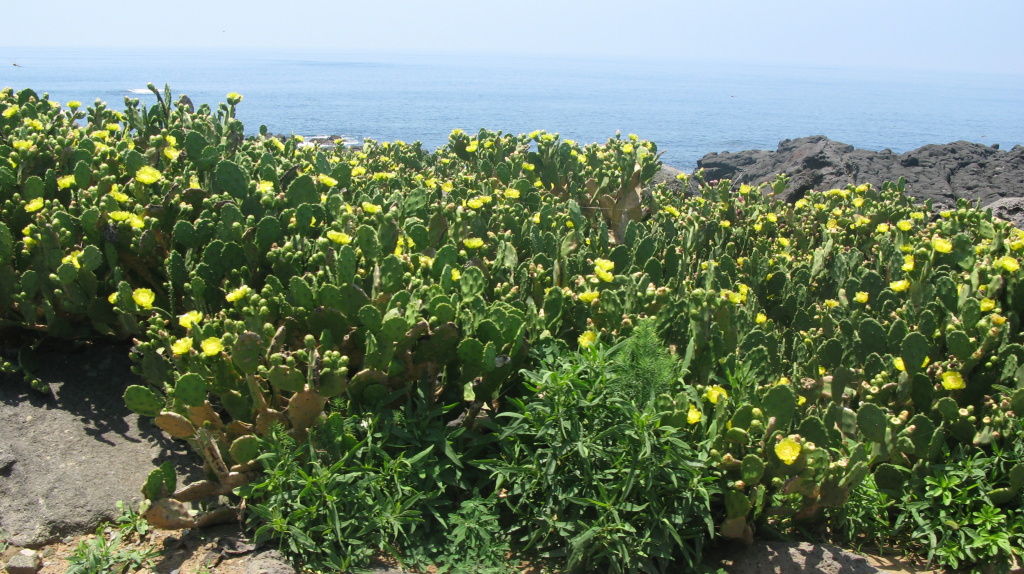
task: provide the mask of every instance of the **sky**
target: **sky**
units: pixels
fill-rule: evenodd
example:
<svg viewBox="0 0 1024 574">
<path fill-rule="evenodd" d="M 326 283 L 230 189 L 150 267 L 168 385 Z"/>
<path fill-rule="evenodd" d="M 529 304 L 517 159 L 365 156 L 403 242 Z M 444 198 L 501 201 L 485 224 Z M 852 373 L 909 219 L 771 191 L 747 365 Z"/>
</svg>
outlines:
<svg viewBox="0 0 1024 574">
<path fill-rule="evenodd" d="M 0 55 L 16 63 L 18 47 L 96 47 L 184 49 L 313 49 L 343 53 L 407 53 L 616 58 L 664 61 L 936 71 L 1024 74 L 1024 0 L 699 0 L 518 0 L 514 2 L 479 0 L 296 0 L 177 0 L 170 2 L 47 0 L 45 18 L 34 2 L 8 2 L 4 9 L 5 22 Z"/>
</svg>

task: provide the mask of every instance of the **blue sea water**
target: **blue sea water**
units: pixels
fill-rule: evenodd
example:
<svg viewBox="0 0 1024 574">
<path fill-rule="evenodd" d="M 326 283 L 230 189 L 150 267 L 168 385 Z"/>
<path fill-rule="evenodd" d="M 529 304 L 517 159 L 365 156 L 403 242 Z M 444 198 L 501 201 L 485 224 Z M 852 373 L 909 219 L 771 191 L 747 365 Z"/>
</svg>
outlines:
<svg viewBox="0 0 1024 574">
<path fill-rule="evenodd" d="M 229 91 L 244 94 L 238 115 L 252 134 L 264 123 L 272 134 L 344 135 L 354 139 L 421 141 L 429 150 L 442 145 L 455 127 L 471 133 L 483 128 L 517 134 L 542 129 L 585 143 L 632 132 L 657 143 L 666 164 L 690 170 L 705 152 L 775 149 L 780 140 L 818 134 L 862 148 L 902 152 L 928 144 L 966 140 L 1008 148 L 1024 143 L 1024 76 L 982 75 L 960 70 L 938 73 L 817 68 L 758 67 L 700 63 L 619 61 L 554 58 L 336 54 L 315 51 L 297 52 L 153 51 L 17 48 L 0 48 L 12 65 L 0 60 L 0 87 L 31 88 L 60 102 L 104 100 L 113 109 L 122 109 L 125 96 L 153 103 L 153 95 L 138 92 L 151 82 L 215 107 Z"/>
</svg>

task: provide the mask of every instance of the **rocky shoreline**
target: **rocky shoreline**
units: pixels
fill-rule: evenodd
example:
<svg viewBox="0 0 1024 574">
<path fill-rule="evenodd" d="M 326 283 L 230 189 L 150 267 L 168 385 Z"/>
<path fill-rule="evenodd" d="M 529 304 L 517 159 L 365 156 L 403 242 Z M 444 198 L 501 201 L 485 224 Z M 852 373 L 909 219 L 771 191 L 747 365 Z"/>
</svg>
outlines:
<svg viewBox="0 0 1024 574">
<path fill-rule="evenodd" d="M 776 174 L 785 173 L 790 176 L 790 189 L 784 200 L 794 201 L 810 190 L 824 190 L 854 184 L 869 183 L 876 185 L 904 177 L 908 194 L 923 201 L 930 199 L 935 206 L 951 207 L 960 199 L 979 202 L 982 208 L 991 208 L 995 215 L 1014 222 L 1019 227 L 1024 228 L 1024 146 L 1015 146 L 1009 150 L 1001 150 L 998 145 L 989 146 L 965 141 L 928 145 L 903 153 L 863 150 L 819 135 L 790 140 L 782 140 L 775 151 L 753 150 L 705 154 L 697 163 L 697 169 L 703 169 L 706 181 L 729 179 L 735 183 L 753 185 L 774 180 Z M 669 168 L 661 178 L 665 180 L 680 171 Z"/>
</svg>

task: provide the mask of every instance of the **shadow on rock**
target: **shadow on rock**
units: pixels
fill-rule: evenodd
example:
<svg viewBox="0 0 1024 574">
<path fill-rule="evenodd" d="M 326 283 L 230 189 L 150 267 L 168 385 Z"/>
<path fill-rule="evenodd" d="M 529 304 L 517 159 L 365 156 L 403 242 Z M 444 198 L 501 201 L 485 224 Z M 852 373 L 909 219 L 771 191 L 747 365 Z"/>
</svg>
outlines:
<svg viewBox="0 0 1024 574">
<path fill-rule="evenodd" d="M 39 546 L 67 536 L 91 531 L 100 521 L 113 519 L 119 499 L 136 506 L 141 500 L 140 488 L 149 472 L 162 461 L 172 461 L 185 482 L 201 478 L 199 458 L 191 454 L 186 443 L 169 439 L 147 419 L 143 419 L 126 409 L 122 397 L 125 387 L 141 382 L 139 377 L 131 372 L 127 345 L 97 344 L 80 346 L 74 351 L 38 353 L 39 367 L 35 374 L 53 390 L 53 398 L 32 391 L 18 376 L 0 374 L 0 472 L 5 473 L 0 485 L 0 529 L 18 546 Z"/>
</svg>

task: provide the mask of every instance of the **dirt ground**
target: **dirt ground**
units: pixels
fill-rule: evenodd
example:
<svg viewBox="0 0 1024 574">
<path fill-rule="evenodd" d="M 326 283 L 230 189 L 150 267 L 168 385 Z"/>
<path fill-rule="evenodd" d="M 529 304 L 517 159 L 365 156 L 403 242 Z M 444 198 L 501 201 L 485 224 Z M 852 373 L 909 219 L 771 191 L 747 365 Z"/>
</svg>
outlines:
<svg viewBox="0 0 1024 574">
<path fill-rule="evenodd" d="M 130 574 L 284 574 L 296 571 L 285 563 L 274 560 L 268 563 L 249 541 L 238 524 L 227 524 L 200 530 L 176 532 L 154 530 L 142 541 L 135 539 L 121 544 L 122 548 L 151 549 L 157 552 L 150 566 L 135 570 Z M 813 573 L 836 574 L 864 574 L 876 572 L 899 574 L 941 574 L 941 570 L 927 569 L 921 562 L 896 553 L 863 552 L 855 554 L 825 545 L 775 543 L 755 543 L 751 548 L 727 544 L 711 549 L 708 563 L 725 568 L 731 574 L 756 574 L 773 572 L 781 574 Z M 74 536 L 36 550 L 44 562 L 39 574 L 63 574 L 70 566 L 69 560 L 79 543 L 95 540 L 96 534 Z M 394 564 L 381 560 L 370 570 L 376 574 L 397 574 L 403 571 Z M 0 554 L 3 565 L 21 548 L 10 546 Z M 547 570 L 535 566 L 523 568 L 523 574 L 541 574 Z M 108 536 L 113 532 L 109 527 L 106 531 Z"/>
</svg>

